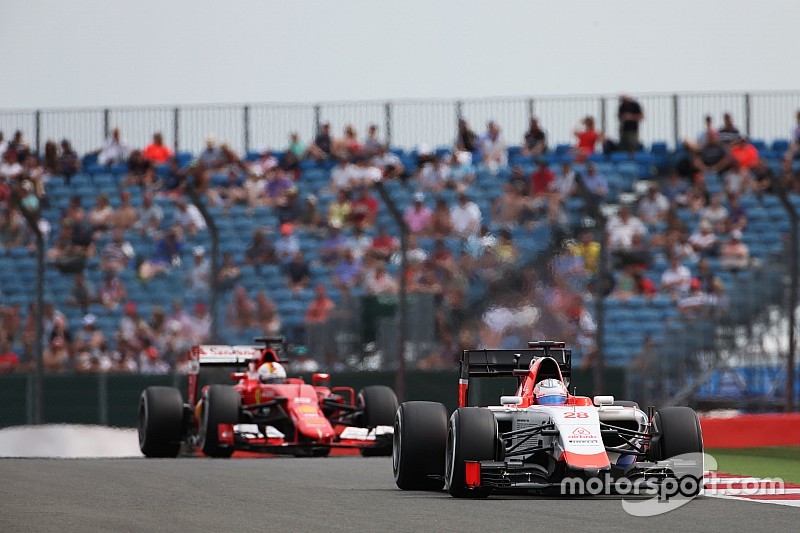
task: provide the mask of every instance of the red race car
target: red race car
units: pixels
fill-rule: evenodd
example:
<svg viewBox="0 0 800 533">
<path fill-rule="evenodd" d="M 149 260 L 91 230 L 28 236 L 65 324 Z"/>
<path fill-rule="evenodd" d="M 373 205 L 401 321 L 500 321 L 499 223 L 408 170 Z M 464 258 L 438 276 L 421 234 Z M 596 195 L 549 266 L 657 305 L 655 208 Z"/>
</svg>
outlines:
<svg viewBox="0 0 800 533">
<path fill-rule="evenodd" d="M 299 456 L 327 456 L 333 448 L 357 449 L 365 456 L 391 455 L 394 419 L 398 404 L 394 392 L 386 386 L 368 386 L 357 393 L 350 387 L 329 387 L 329 374 L 313 374 L 311 385 L 300 378 L 287 378 L 278 354 L 285 346 L 282 337 L 254 339 L 262 346 L 237 346 L 203 345 L 192 347 L 189 354 L 188 401 L 184 401 L 178 388 L 154 386 L 145 389 L 140 398 L 138 412 L 139 447 L 146 457 L 176 457 L 183 447 L 191 452 L 197 449 L 209 457 L 229 457 L 237 450 Z M 207 384 L 198 393 L 200 368 L 209 367 L 235 367 L 230 375 L 233 385 Z"/>
</svg>

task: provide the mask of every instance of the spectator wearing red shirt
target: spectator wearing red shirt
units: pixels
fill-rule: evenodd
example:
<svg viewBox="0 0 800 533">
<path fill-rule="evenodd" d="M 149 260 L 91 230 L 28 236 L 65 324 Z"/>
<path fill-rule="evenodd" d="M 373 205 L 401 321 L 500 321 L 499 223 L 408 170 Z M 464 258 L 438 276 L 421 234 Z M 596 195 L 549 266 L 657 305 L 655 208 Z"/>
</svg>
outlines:
<svg viewBox="0 0 800 533">
<path fill-rule="evenodd" d="M 576 128 L 573 133 L 577 139 L 576 154 L 582 161 L 587 156 L 595 152 L 596 143 L 604 141 L 604 135 L 595 129 L 595 123 L 593 117 L 587 116 L 582 121 L 584 129 L 582 130 Z"/>
<path fill-rule="evenodd" d="M 142 154 L 145 159 L 156 164 L 164 164 L 172 156 L 172 152 L 167 146 L 163 144 L 163 138 L 161 132 L 156 132 L 153 137 L 153 143 L 146 147 Z"/>
<path fill-rule="evenodd" d="M 384 226 L 380 226 L 378 230 L 378 234 L 373 238 L 370 249 L 372 254 L 382 260 L 388 260 L 398 247 L 397 240 L 392 236 L 388 234 Z"/>
<path fill-rule="evenodd" d="M 549 169 L 549 164 L 544 160 L 540 159 L 537 161 L 538 169 L 532 173 L 530 181 L 530 196 L 532 199 L 531 207 L 537 211 L 548 207 L 551 189 L 551 185 L 555 182 L 556 178 L 555 174 Z"/>
<path fill-rule="evenodd" d="M 749 172 L 758 163 L 759 157 L 759 153 L 756 147 L 747 141 L 747 139 L 743 137 L 739 137 L 731 148 L 730 151 L 731 156 L 738 161 L 741 169 Z"/>
<path fill-rule="evenodd" d="M 19 364 L 19 358 L 17 354 L 13 352 L 8 342 L 4 342 L 0 344 L 0 374 L 14 372 Z"/>
<path fill-rule="evenodd" d="M 370 194 L 368 189 L 365 187 L 360 189 L 358 196 L 351 204 L 351 219 L 354 224 L 360 226 L 373 226 L 378 210 L 378 201 Z"/>
<path fill-rule="evenodd" d="M 315 289 L 315 299 L 310 303 L 305 316 L 306 322 L 308 324 L 317 324 L 327 322 L 331 313 L 335 308 L 334 302 L 329 299 L 326 294 L 326 289 L 324 285 L 317 285 Z"/>
</svg>

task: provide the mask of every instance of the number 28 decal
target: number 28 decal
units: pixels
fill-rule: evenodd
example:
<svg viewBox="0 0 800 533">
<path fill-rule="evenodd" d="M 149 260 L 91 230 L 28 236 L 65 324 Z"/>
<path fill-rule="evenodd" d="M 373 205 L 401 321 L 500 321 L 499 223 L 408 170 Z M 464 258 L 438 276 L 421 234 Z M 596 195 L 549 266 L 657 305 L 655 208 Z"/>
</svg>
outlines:
<svg viewBox="0 0 800 533">
<path fill-rule="evenodd" d="M 567 412 L 564 414 L 564 418 L 588 418 L 588 413 L 584 412 Z"/>
</svg>

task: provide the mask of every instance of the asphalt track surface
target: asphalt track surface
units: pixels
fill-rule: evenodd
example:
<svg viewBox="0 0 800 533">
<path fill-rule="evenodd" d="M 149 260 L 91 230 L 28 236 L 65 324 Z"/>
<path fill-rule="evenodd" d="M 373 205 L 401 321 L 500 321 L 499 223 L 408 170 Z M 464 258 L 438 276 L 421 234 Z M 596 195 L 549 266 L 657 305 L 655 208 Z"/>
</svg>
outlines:
<svg viewBox="0 0 800 533">
<path fill-rule="evenodd" d="M 652 518 L 635 518 L 624 513 L 618 498 L 553 498 L 518 496 L 495 497 L 478 501 L 456 500 L 444 493 L 402 492 L 395 487 L 388 458 L 333 457 L 322 459 L 277 458 L 216 460 L 203 458 L 170 460 L 122 459 L 0 459 L 0 531 L 259 531 L 264 532 L 387 531 L 547 531 L 592 532 L 613 531 L 683 532 L 698 531 L 796 531 L 800 512 L 797 508 L 713 498 L 699 498 L 672 512 Z"/>
</svg>

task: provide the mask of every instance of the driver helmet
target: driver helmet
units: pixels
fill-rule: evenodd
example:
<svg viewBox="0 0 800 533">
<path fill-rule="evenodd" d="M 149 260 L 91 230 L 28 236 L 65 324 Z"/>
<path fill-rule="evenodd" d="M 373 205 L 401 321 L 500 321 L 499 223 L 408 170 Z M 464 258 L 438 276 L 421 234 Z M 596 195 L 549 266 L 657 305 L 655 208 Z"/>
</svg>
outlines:
<svg viewBox="0 0 800 533">
<path fill-rule="evenodd" d="M 257 379 L 262 383 L 279 384 L 284 383 L 287 377 L 286 372 L 282 365 L 276 362 L 266 362 L 259 367 L 256 372 Z"/>
<path fill-rule="evenodd" d="M 568 392 L 561 380 L 549 378 L 541 381 L 535 385 L 533 392 L 536 402 L 540 405 L 563 405 L 567 403 Z"/>
</svg>

